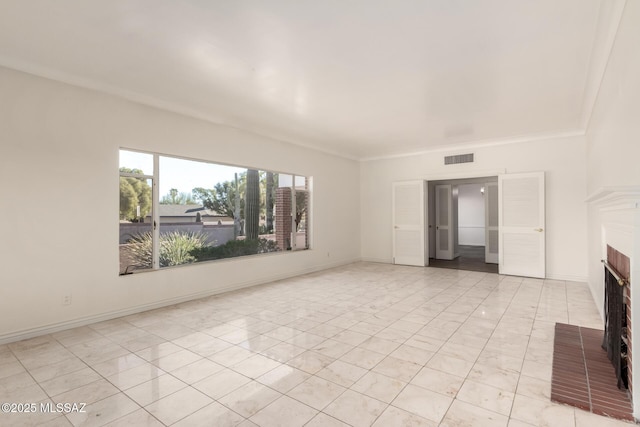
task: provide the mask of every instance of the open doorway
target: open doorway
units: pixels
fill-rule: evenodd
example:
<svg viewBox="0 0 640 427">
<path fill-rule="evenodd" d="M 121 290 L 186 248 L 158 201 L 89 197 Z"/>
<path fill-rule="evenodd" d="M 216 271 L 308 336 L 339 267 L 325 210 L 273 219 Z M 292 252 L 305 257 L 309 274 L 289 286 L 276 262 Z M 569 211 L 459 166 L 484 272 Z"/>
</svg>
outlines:
<svg viewBox="0 0 640 427">
<path fill-rule="evenodd" d="M 428 219 L 429 265 L 435 267 L 498 273 L 498 181 L 497 177 L 489 177 L 432 181 L 428 181 Z"/>
<path fill-rule="evenodd" d="M 424 180 L 398 181 L 393 183 L 392 212 L 392 251 L 394 264 L 420 266 L 433 265 L 443 257 L 438 251 L 446 252 L 447 267 L 459 269 L 478 269 L 495 271 L 494 263 L 498 263 L 499 274 L 541 278 L 545 278 L 546 259 L 545 252 L 545 174 L 541 171 L 522 173 L 500 174 L 496 183 L 495 178 L 453 179 L 448 181 Z M 470 263 L 464 265 L 464 258 L 456 261 L 461 255 L 458 224 L 453 221 L 459 221 L 458 215 L 453 215 L 453 210 L 459 208 L 459 185 L 484 182 L 485 214 L 485 259 L 483 267 L 482 260 L 476 259 L 475 266 Z M 445 185 L 445 190 L 436 191 L 436 185 Z M 437 196 L 444 199 L 447 203 L 436 203 Z M 446 223 L 436 222 L 436 218 L 447 218 Z"/>
</svg>

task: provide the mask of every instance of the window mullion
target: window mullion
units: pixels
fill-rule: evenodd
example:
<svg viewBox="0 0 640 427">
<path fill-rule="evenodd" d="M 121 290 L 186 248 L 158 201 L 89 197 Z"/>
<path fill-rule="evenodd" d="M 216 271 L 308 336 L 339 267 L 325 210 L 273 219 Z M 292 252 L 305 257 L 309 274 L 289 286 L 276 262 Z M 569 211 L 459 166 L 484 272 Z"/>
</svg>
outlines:
<svg viewBox="0 0 640 427">
<path fill-rule="evenodd" d="M 292 230 L 291 237 L 291 250 L 293 251 L 297 250 L 297 238 L 296 219 L 297 209 L 296 198 L 295 181 L 295 177 L 294 180 L 293 185 L 291 188 L 291 218 L 292 222 L 291 229 Z"/>
<path fill-rule="evenodd" d="M 159 200 L 159 154 L 153 154 L 153 174 L 152 197 L 152 268 L 156 270 L 159 269 L 160 241 L 160 229 Z"/>
</svg>

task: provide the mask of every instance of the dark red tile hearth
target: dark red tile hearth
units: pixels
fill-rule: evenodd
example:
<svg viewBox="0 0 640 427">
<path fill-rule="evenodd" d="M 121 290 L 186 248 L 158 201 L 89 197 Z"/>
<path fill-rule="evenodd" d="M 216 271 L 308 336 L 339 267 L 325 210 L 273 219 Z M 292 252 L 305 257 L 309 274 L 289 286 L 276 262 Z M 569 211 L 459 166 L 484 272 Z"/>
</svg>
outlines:
<svg viewBox="0 0 640 427">
<path fill-rule="evenodd" d="M 565 404 L 601 415 L 628 421 L 633 421 L 631 400 L 627 391 L 618 389 L 616 375 L 614 369 L 601 345 L 603 334 L 602 330 L 587 328 L 571 325 L 556 323 L 554 343 L 554 352 L 551 391 L 551 400 L 558 403 Z"/>
</svg>

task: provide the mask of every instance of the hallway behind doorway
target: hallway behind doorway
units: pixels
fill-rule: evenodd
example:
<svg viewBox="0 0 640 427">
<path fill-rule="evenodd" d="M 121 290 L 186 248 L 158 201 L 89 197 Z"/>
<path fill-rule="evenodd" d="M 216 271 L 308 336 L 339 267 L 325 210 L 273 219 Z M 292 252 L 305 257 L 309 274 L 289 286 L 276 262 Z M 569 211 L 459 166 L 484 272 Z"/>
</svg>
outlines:
<svg viewBox="0 0 640 427">
<path fill-rule="evenodd" d="M 460 256 L 452 260 L 441 260 L 433 258 L 429 259 L 429 266 L 432 267 L 455 269 L 469 271 L 483 272 L 490 273 L 498 273 L 498 264 L 485 263 L 485 247 L 483 246 L 459 245 Z"/>
</svg>

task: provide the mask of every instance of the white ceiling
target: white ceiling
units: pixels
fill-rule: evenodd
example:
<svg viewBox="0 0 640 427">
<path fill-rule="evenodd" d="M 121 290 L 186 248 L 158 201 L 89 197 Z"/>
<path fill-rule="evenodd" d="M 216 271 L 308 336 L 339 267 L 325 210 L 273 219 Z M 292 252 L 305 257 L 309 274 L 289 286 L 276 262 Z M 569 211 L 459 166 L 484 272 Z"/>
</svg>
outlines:
<svg viewBox="0 0 640 427">
<path fill-rule="evenodd" d="M 488 142 L 516 140 L 584 131 L 607 58 L 608 41 L 617 28 L 606 0 L 348 0 L 2 0 L 0 11 L 0 61 L 2 65 L 117 94 L 135 100 L 354 158 L 369 158 Z"/>
</svg>

